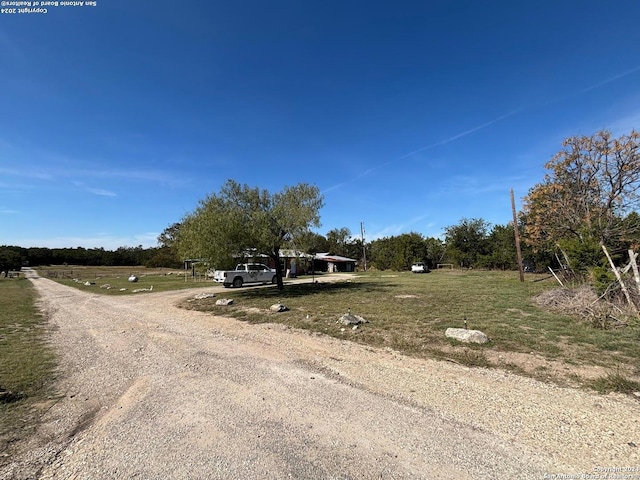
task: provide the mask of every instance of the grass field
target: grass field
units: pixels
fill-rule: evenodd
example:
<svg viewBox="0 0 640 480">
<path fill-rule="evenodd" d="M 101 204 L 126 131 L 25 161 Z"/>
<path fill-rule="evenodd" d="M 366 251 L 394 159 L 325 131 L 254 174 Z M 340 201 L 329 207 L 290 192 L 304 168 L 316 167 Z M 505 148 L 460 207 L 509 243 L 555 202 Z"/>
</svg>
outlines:
<svg viewBox="0 0 640 480">
<path fill-rule="evenodd" d="M 189 270 L 186 279 L 183 271 L 174 269 L 137 267 L 95 267 L 73 266 L 51 266 L 37 268 L 39 275 L 59 282 L 66 285 L 109 295 L 128 295 L 134 293 L 133 290 L 153 287 L 153 291 L 166 291 L 200 287 L 209 287 L 213 285 L 212 280 L 206 280 L 202 274 L 194 278 Z M 140 279 L 135 283 L 129 282 L 128 277 L 133 274 Z M 99 288 L 108 285 L 112 288 Z M 83 285 L 88 281 L 91 285 Z M 73 280 L 78 279 L 80 283 Z"/>
<path fill-rule="evenodd" d="M 534 282 L 535 276 L 528 276 L 525 283 L 519 283 L 517 273 L 480 271 L 439 271 L 421 275 L 407 273 L 360 273 L 348 281 L 314 284 L 310 282 L 288 285 L 282 293 L 274 288 L 255 288 L 225 292 L 225 296 L 235 299 L 234 306 L 222 308 L 214 305 L 215 299 L 183 302 L 184 307 L 224 314 L 253 323 L 276 322 L 365 344 L 391 348 L 413 356 L 443 358 L 470 366 L 498 366 L 543 379 L 583 384 L 588 383 L 600 390 L 640 390 L 640 386 L 632 382 L 622 389 L 622 378 L 640 378 L 640 329 L 637 324 L 616 330 L 602 330 L 568 317 L 544 311 L 534 305 L 531 299 L 538 293 L 557 286 L 553 280 Z M 464 327 L 465 318 L 469 328 L 484 331 L 491 339 L 486 345 L 463 345 L 444 337 L 447 327 Z M 363 317 L 370 322 L 354 330 L 336 323 L 337 318 L 348 311 Z M 592 378 L 575 378 L 575 374 L 563 372 L 562 365 L 581 367 L 594 366 Z M 269 312 L 269 305 L 283 302 L 290 310 L 276 314 Z"/>
<path fill-rule="evenodd" d="M 4 453 L 16 439 L 29 434 L 37 423 L 38 412 L 35 406 L 47 398 L 49 392 L 47 388 L 51 381 L 55 365 L 53 353 L 48 346 L 44 318 L 39 314 L 35 304 L 36 294 L 29 280 L 23 279 L 0 279 L 0 387 L 5 391 L 0 401 L 0 453 Z"/>
</svg>

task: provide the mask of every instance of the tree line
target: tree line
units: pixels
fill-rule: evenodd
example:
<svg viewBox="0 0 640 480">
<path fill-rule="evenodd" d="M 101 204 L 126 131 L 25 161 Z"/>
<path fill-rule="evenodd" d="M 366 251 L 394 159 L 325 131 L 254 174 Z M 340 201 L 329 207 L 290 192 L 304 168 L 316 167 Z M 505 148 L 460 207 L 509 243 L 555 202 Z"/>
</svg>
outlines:
<svg viewBox="0 0 640 480">
<path fill-rule="evenodd" d="M 182 263 L 169 248 L 162 246 L 147 248 L 141 246 L 133 247 L 121 247 L 115 250 L 106 250 L 102 248 L 41 248 L 37 247 L 27 248 L 16 246 L 0 246 L 0 271 L 19 270 L 24 266 L 63 265 L 100 266 L 126 266 L 141 265 L 149 267 L 163 267 L 176 268 L 182 266 Z"/>
<path fill-rule="evenodd" d="M 349 228 L 334 229 L 328 232 L 326 237 L 314 234 L 312 247 L 306 249 L 312 253 L 316 251 L 326 251 L 358 260 L 359 265 L 363 266 L 365 257 L 370 268 L 401 271 L 409 270 L 412 264 L 420 262 L 425 263 L 429 269 L 435 269 L 440 264 L 450 264 L 456 268 L 478 268 L 508 270 L 518 269 L 515 245 L 515 234 L 513 225 L 492 225 L 483 219 L 471 219 L 463 218 L 456 224 L 445 228 L 444 239 L 424 236 L 419 233 L 413 232 L 381 238 L 363 244 L 362 239 L 352 237 Z M 530 247 L 525 247 L 524 251 L 527 264 L 531 268 L 543 269 L 554 261 L 552 256 L 536 253 Z"/>
<path fill-rule="evenodd" d="M 481 219 L 463 219 L 457 224 L 446 228 L 445 240 L 427 237 L 415 232 L 382 238 L 363 244 L 362 239 L 354 237 L 348 227 L 332 229 L 324 235 L 306 230 L 294 240 L 283 242 L 281 246 L 309 254 L 327 252 L 357 260 L 362 268 L 366 254 L 368 266 L 382 270 L 408 270 L 413 263 L 422 262 L 435 269 L 438 263 L 451 263 L 458 267 L 517 269 L 513 227 L 497 225 L 491 228 L 487 222 Z M 143 265 L 149 267 L 182 268 L 185 255 L 180 253 L 177 239 L 182 224 L 176 223 L 165 229 L 159 237 L 157 247 L 121 247 L 115 250 L 106 250 L 102 248 L 25 248 L 17 246 L 0 246 L 0 271 L 17 270 L 26 265 L 37 266 L 46 265 L 119 266 Z"/>
<path fill-rule="evenodd" d="M 228 180 L 219 191 L 201 200 L 196 208 L 179 221 L 166 228 L 158 238 L 158 247 L 122 247 L 114 251 L 78 248 L 59 249 L 0 247 L 0 270 L 17 269 L 23 264 L 134 265 L 180 267 L 184 258 L 202 258 L 215 265 L 231 264 L 234 256 L 252 250 L 269 255 L 279 269 L 279 252 L 286 248 L 310 254 L 324 252 L 356 259 L 362 267 L 366 258 L 368 266 L 383 270 L 408 270 L 412 263 L 423 262 L 430 268 L 446 263 L 462 268 L 517 269 L 513 224 L 492 225 L 482 218 L 464 218 L 444 229 L 443 238 L 426 237 L 414 232 L 364 242 L 345 227 L 332 229 L 324 236 L 312 230 L 319 227 L 319 212 L 324 200 L 317 187 L 301 183 L 274 193 Z M 545 166 L 547 172 L 542 182 L 533 186 L 523 200 L 523 208 L 518 217 L 524 263 L 528 270 L 545 270 L 567 260 L 573 270 L 587 274 L 606 265 L 601 246 L 605 244 L 616 260 L 622 264 L 628 249 L 640 248 L 640 134 L 635 131 L 617 138 L 605 130 L 590 136 L 569 137 L 563 142 L 562 148 Z M 282 272 L 278 271 L 280 288 Z"/>
</svg>

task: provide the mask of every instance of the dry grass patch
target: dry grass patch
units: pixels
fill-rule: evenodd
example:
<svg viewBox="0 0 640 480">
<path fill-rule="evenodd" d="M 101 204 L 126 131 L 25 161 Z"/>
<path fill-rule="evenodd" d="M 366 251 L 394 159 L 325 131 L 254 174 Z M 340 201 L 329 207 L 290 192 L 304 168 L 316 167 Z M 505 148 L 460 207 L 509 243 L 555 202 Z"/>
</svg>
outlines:
<svg viewBox="0 0 640 480">
<path fill-rule="evenodd" d="M 632 323 L 637 323 L 636 313 L 628 305 L 611 302 L 598 295 L 593 287 L 585 284 L 576 288 L 555 288 L 544 292 L 535 297 L 536 304 L 546 309 L 579 319 L 597 328 L 605 329 L 625 327 Z"/>
</svg>

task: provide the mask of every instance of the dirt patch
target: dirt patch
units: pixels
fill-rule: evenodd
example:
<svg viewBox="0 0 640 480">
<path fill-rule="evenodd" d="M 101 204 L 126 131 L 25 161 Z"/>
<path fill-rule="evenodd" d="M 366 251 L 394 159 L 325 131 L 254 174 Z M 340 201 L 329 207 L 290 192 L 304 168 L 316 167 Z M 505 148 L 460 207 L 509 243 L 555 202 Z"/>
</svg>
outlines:
<svg viewBox="0 0 640 480">
<path fill-rule="evenodd" d="M 559 385 L 568 386 L 575 388 L 580 388 L 590 381 L 608 375 L 612 368 L 589 364 L 585 365 L 572 363 L 561 360 L 551 359 L 536 353 L 498 351 L 489 349 L 475 349 L 464 346 L 441 345 L 437 348 L 444 354 L 445 358 L 449 356 L 455 363 L 457 358 L 461 358 L 474 364 L 474 357 L 486 359 L 486 365 L 495 368 L 502 369 Z M 628 366 L 617 366 L 618 372 L 633 381 L 640 381 L 637 371 Z M 564 349 L 578 348 L 566 344 Z M 475 364 L 483 365 L 476 360 Z M 570 356 L 570 352 L 566 351 L 567 355 Z"/>
<path fill-rule="evenodd" d="M 608 370 L 602 367 L 591 365 L 587 366 L 575 365 L 560 361 L 548 359 L 540 355 L 533 353 L 511 352 L 500 352 L 488 351 L 484 353 L 492 365 L 509 370 L 513 370 L 517 373 L 520 371 L 535 378 L 546 380 L 551 380 L 557 383 L 577 387 L 581 386 L 585 380 L 591 380 L 605 375 Z"/>
</svg>

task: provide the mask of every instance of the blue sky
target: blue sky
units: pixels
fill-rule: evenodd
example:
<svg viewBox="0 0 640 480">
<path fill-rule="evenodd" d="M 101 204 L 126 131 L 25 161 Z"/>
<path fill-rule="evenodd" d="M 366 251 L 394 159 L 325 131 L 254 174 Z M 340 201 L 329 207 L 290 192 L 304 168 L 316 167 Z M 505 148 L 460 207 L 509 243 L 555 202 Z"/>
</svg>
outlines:
<svg viewBox="0 0 640 480">
<path fill-rule="evenodd" d="M 47 14 L 0 14 L 0 245 L 103 248 L 155 245 L 158 234 L 196 207 L 198 200 L 217 190 L 229 178 L 273 191 L 301 182 L 316 184 L 326 196 L 319 233 L 346 226 L 356 235 L 364 221 L 367 240 L 413 231 L 436 237 L 463 218 L 482 218 L 493 224 L 506 224 L 511 218 L 509 189 L 514 188 L 517 201 L 544 177 L 544 166 L 569 135 L 589 135 L 605 127 L 620 136 L 640 127 L 640 4 L 637 0 L 489 1 L 243 1 L 239 2 L 98 0 L 96 7 L 50 7 Z"/>
</svg>

